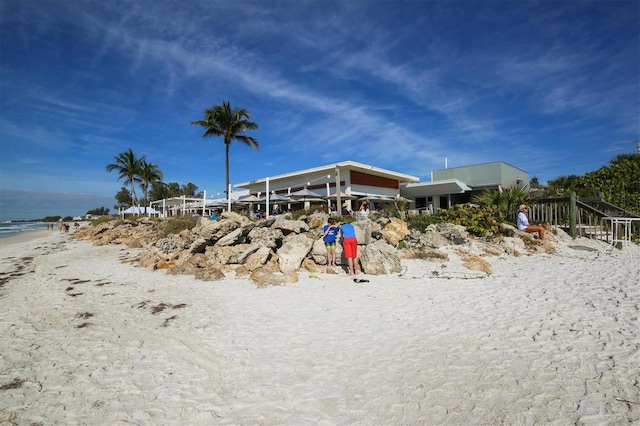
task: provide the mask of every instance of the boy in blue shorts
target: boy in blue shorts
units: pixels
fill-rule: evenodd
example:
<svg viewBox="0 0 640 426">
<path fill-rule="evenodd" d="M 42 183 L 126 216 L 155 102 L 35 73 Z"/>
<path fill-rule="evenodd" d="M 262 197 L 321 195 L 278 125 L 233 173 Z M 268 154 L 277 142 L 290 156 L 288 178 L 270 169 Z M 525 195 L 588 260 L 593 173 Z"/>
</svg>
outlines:
<svg viewBox="0 0 640 426">
<path fill-rule="evenodd" d="M 323 227 L 323 240 L 325 244 L 327 251 L 327 265 L 330 267 L 336 267 L 336 256 L 335 252 L 336 246 L 336 240 L 339 229 L 334 223 L 334 218 L 328 218 L 328 224 Z"/>
</svg>

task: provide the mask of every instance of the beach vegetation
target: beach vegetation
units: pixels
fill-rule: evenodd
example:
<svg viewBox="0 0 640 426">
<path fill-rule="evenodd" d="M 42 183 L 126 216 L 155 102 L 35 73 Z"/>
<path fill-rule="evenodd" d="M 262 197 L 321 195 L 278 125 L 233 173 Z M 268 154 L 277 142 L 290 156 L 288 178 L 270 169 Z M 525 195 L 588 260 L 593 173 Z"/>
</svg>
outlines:
<svg viewBox="0 0 640 426">
<path fill-rule="evenodd" d="M 245 134 L 249 130 L 258 130 L 258 124 L 251 121 L 251 115 L 248 110 L 242 108 L 232 109 L 229 100 L 205 110 L 203 119 L 191 122 L 191 124 L 203 127 L 205 131 L 202 137 L 211 137 L 213 136 L 222 137 L 225 145 L 225 194 L 229 189 L 230 184 L 229 175 L 229 152 L 231 144 L 234 140 L 246 145 L 256 150 L 260 148 L 257 140 L 252 137 Z"/>
<path fill-rule="evenodd" d="M 387 217 L 399 218 L 404 220 L 406 216 L 406 212 L 410 204 L 411 200 L 403 197 L 398 197 L 392 201 L 385 201 L 380 203 L 380 207 L 383 212 L 383 215 Z"/>
<path fill-rule="evenodd" d="M 117 219 L 113 216 L 103 216 L 91 222 L 92 227 L 93 226 L 97 226 L 103 223 L 106 223 Z"/>
<path fill-rule="evenodd" d="M 413 216 L 409 216 L 407 219 L 407 228 L 417 230 L 421 232 L 425 232 L 430 225 L 437 224 L 442 222 L 442 217 L 437 214 L 432 214 L 428 215 L 424 214 L 420 214 Z"/>
<path fill-rule="evenodd" d="M 161 238 L 167 237 L 168 235 L 175 234 L 179 234 L 181 231 L 193 229 L 198 223 L 199 218 L 190 216 L 173 216 L 164 221 L 164 226 L 162 227 Z"/>
<path fill-rule="evenodd" d="M 493 189 L 486 190 L 480 194 L 473 197 L 472 202 L 485 206 L 492 206 L 496 207 L 495 211 L 496 215 L 494 219 L 501 222 L 508 220 L 513 222 L 517 213 L 518 206 L 522 204 L 527 204 L 530 199 L 530 192 L 529 185 L 522 183 L 507 186 L 503 188 Z"/>
<path fill-rule="evenodd" d="M 495 218 L 499 215 L 498 210 L 498 206 L 492 205 L 486 205 L 478 206 L 470 203 L 453 205 L 451 209 L 438 209 L 438 215 L 442 223 L 449 223 L 464 226 L 470 234 L 481 237 L 493 237 L 499 234 L 498 229 L 498 222 Z"/>
<path fill-rule="evenodd" d="M 612 159 L 609 164 L 593 172 L 589 172 L 582 176 L 575 175 L 561 176 L 548 182 L 548 187 L 545 195 L 553 197 L 563 197 L 574 191 L 578 197 L 602 197 L 608 202 L 629 211 L 640 214 L 640 152 L 631 154 L 621 154 Z"/>
</svg>

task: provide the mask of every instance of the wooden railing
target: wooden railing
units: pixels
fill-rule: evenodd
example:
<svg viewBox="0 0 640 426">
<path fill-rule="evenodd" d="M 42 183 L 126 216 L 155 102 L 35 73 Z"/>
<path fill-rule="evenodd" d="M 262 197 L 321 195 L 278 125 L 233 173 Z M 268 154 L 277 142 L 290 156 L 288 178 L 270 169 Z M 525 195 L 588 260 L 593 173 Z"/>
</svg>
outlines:
<svg viewBox="0 0 640 426">
<path fill-rule="evenodd" d="M 603 219 L 605 217 L 640 217 L 636 214 L 613 205 L 600 198 L 578 198 L 572 193 L 570 197 L 537 199 L 531 202 L 528 216 L 530 223 L 545 223 L 565 229 L 572 237 L 581 236 L 610 242 L 612 238 L 611 222 Z M 640 231 L 640 223 L 635 223 L 632 232 L 637 235 Z"/>
</svg>

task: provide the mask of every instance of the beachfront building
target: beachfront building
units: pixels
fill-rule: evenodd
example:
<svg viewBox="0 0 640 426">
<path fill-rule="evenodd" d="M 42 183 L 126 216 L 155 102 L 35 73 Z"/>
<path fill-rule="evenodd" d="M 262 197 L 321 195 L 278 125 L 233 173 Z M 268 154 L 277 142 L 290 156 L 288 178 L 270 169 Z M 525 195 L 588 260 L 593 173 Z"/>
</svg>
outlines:
<svg viewBox="0 0 640 426">
<path fill-rule="evenodd" d="M 295 204 L 308 208 L 311 203 L 323 205 L 328 209 L 334 208 L 339 211 L 338 206 L 338 197 L 340 207 L 346 203 L 348 209 L 356 210 L 358 200 L 367 199 L 371 200 L 374 208 L 376 201 L 390 200 L 400 195 L 400 189 L 402 184 L 418 182 L 418 177 L 352 161 L 346 161 L 312 168 L 235 184 L 234 187 L 248 190 L 253 196 L 264 197 L 267 193 L 273 198 L 281 197 L 294 200 L 294 202 L 282 202 L 288 210 Z"/>
<path fill-rule="evenodd" d="M 422 182 L 408 183 L 401 186 L 400 193 L 403 197 L 409 198 L 415 203 L 411 206 L 413 212 L 419 212 L 434 213 L 438 208 L 445 209 L 449 208 L 453 205 L 470 202 L 475 195 L 490 189 L 497 189 L 516 184 L 529 184 L 529 173 L 523 170 L 501 161 L 466 166 L 440 169 L 431 172 L 431 182 Z"/>
</svg>

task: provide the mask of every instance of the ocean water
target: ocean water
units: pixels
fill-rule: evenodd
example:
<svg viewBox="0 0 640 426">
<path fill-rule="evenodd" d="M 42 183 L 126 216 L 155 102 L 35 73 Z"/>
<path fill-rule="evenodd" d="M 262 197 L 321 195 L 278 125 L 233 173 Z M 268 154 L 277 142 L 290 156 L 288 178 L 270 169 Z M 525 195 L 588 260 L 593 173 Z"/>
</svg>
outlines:
<svg viewBox="0 0 640 426">
<path fill-rule="evenodd" d="M 47 230 L 47 223 L 43 222 L 0 222 L 0 238 L 12 236 L 18 234 L 25 232 L 29 232 L 36 231 Z M 53 223 L 55 229 L 57 230 L 57 223 Z"/>
</svg>

